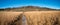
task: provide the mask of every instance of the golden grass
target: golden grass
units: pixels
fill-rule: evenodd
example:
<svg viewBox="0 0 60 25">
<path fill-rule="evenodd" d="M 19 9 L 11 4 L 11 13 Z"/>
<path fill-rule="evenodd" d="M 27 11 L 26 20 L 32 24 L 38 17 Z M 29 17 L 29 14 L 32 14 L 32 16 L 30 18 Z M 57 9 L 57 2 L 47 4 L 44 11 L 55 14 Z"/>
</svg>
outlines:
<svg viewBox="0 0 60 25">
<path fill-rule="evenodd" d="M 27 24 L 25 25 L 60 25 L 60 11 L 33 11 L 23 12 L 25 13 L 21 12 L 14 12 L 8 11 L 10 12 L 0 12 L 0 25 L 12 25 L 10 24 L 14 25 L 16 23 L 16 25 L 22 25 L 22 20 L 23 14 L 25 16 L 27 21 L 26 22 Z M 17 22 L 15 22 L 16 20 Z M 18 18 L 20 19 L 17 19 Z M 20 21 L 17 21 L 18 20 Z"/>
<path fill-rule="evenodd" d="M 30 25 L 60 25 L 60 11 L 33 11 L 29 12 L 24 12 L 24 14 L 27 20 L 27 24 Z"/>
<path fill-rule="evenodd" d="M 7 24 L 17 19 L 19 15 L 22 16 L 19 14 L 22 14 L 22 12 L 0 12 L 0 25 L 9 25 Z M 17 24 L 19 24 L 23 21 L 20 21 L 20 23 Z M 21 17 L 20 19 L 22 20 Z M 18 22 L 19 22 L 19 21 L 18 21 Z"/>
</svg>

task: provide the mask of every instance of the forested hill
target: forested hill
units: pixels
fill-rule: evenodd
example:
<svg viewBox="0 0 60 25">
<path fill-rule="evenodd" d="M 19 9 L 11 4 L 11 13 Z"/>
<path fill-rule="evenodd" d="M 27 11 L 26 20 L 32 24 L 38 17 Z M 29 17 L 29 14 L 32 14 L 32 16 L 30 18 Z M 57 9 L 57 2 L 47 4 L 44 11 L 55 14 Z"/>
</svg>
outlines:
<svg viewBox="0 0 60 25">
<path fill-rule="evenodd" d="M 55 9 L 43 7 L 31 6 L 25 6 L 21 7 L 11 8 L 0 9 L 0 11 L 60 11 L 60 9 Z"/>
</svg>

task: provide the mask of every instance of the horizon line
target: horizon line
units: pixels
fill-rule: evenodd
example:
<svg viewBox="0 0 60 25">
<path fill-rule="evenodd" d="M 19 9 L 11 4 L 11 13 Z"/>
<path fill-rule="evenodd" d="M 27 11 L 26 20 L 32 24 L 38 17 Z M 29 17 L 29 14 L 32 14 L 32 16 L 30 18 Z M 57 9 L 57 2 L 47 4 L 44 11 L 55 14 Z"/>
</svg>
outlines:
<svg viewBox="0 0 60 25">
<path fill-rule="evenodd" d="M 44 7 L 54 9 L 60 9 L 60 8 L 56 8 L 47 6 L 42 6 L 38 5 L 40 6 L 36 5 L 22 5 L 18 6 L 12 6 L 4 7 L 0 7 L 0 9 L 4 8 L 2 9 L 9 8 L 15 8 L 20 7 L 31 6 L 42 7 Z"/>
</svg>

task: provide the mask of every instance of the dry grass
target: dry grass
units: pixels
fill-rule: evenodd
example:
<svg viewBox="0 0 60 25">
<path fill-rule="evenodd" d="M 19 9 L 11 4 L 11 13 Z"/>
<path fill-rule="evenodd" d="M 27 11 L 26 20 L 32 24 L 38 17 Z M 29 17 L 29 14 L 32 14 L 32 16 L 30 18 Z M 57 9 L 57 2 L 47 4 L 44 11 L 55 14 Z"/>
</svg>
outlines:
<svg viewBox="0 0 60 25">
<path fill-rule="evenodd" d="M 0 12 L 0 25 L 12 25 L 15 23 L 13 22 L 16 22 L 19 15 L 22 16 L 19 14 L 22 14 L 22 12 Z M 18 21 L 17 25 L 19 25 L 22 21 L 21 22 L 22 18 L 20 16 L 20 21 Z M 19 20 L 19 19 L 18 18 L 18 20 Z M 13 23 L 13 24 L 12 24 L 12 23 Z"/>
<path fill-rule="evenodd" d="M 41 12 L 37 11 L 32 11 L 30 12 L 26 12 L 24 13 L 27 20 L 27 24 L 30 25 L 60 25 L 60 11 L 39 11 Z"/>
<path fill-rule="evenodd" d="M 16 25 L 14 24 L 18 25 L 22 25 L 22 18 L 24 13 L 25 16 L 27 21 L 26 22 L 27 24 L 25 25 L 60 25 L 60 11 L 35 11 L 23 12 L 25 13 L 21 12 L 8 12 L 4 11 L 6 12 L 0 12 L 0 25 Z M 22 15 L 22 13 L 23 13 L 23 14 Z"/>
</svg>

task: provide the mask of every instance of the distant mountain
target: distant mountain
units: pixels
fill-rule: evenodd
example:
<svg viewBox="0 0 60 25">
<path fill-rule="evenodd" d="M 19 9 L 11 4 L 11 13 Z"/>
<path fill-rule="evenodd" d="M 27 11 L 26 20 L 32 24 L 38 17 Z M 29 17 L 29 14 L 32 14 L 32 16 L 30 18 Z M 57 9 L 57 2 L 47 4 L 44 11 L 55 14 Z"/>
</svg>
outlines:
<svg viewBox="0 0 60 25">
<path fill-rule="evenodd" d="M 60 9 L 58 10 L 59 9 L 54 9 L 43 7 L 31 6 L 26 6 L 22 7 L 12 8 L 0 9 L 0 11 L 60 11 Z"/>
</svg>

